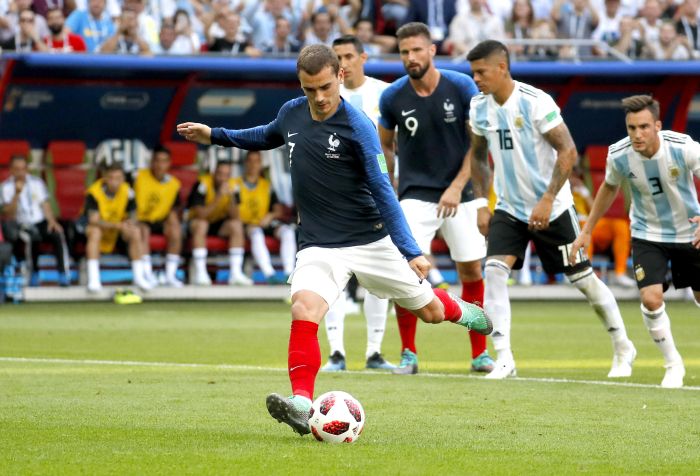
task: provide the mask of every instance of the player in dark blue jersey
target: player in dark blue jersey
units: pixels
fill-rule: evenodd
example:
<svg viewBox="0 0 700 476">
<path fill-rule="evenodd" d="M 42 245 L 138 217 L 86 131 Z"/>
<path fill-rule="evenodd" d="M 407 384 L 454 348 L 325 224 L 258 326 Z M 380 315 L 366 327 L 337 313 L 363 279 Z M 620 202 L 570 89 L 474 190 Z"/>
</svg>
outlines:
<svg viewBox="0 0 700 476">
<path fill-rule="evenodd" d="M 427 26 L 421 23 L 409 23 L 398 29 L 399 50 L 407 75 L 395 81 L 382 95 L 380 102 L 379 134 L 390 173 L 393 172 L 395 130 L 398 126 L 398 148 L 400 159 L 398 186 L 399 199 L 412 233 L 424 254 L 430 254 L 430 244 L 439 229 L 448 245 L 462 285 L 462 300 L 482 304 L 484 295 L 484 287 L 481 270 L 481 260 L 486 254 L 485 239 L 478 229 L 476 220 L 478 208 L 487 206 L 486 200 L 474 200 L 470 182 L 469 136 L 467 126 L 471 98 L 479 92 L 471 77 L 460 73 L 437 69 L 433 62 L 435 49 Z M 418 363 L 415 339 L 417 320 L 413 314 L 397 306 L 397 319 L 402 342 L 402 361 L 394 373 L 409 374 L 418 372 Z M 472 351 L 472 370 L 489 373 L 493 368 L 493 359 L 488 355 L 485 336 L 470 331 Z"/>
<path fill-rule="evenodd" d="M 257 150 L 271 149 L 286 144 L 288 148 L 294 196 L 299 213 L 300 249 L 295 270 L 291 278 L 292 322 L 288 353 L 288 366 L 293 395 L 289 399 L 273 393 L 267 397 L 267 407 L 272 417 L 289 425 L 300 434 L 309 433 L 308 416 L 321 357 L 317 334 L 319 324 L 331 304 L 335 301 L 353 273 L 364 287 L 379 297 L 392 298 L 427 322 L 436 323 L 447 320 L 488 335 L 493 327 L 482 309 L 439 290 L 431 290 L 425 278 L 430 266 L 415 242 L 391 187 L 380 145 L 373 125 L 366 115 L 341 99 L 338 89 L 343 76 L 335 52 L 324 45 L 312 45 L 303 49 L 298 58 L 297 71 L 305 96 L 285 103 L 274 121 L 264 126 L 242 130 L 212 129 L 203 124 L 185 122 L 177 126 L 178 133 L 190 141 Z"/>
</svg>

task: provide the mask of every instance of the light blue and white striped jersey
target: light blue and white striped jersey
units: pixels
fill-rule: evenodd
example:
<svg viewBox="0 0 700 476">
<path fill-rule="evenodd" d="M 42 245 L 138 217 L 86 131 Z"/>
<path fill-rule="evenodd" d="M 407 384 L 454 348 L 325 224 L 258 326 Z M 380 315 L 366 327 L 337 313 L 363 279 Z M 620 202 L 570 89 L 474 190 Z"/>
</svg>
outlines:
<svg viewBox="0 0 700 476">
<path fill-rule="evenodd" d="M 674 243 L 691 243 L 696 225 L 689 222 L 689 218 L 700 215 L 700 207 L 692 175 L 700 178 L 700 144 L 687 135 L 669 131 L 659 131 L 660 148 L 650 159 L 634 151 L 629 138 L 625 138 L 610 146 L 607 159 L 605 180 L 609 185 L 618 186 L 625 180 L 630 184 L 632 198 L 630 212 L 632 237 L 655 242 Z"/>
<path fill-rule="evenodd" d="M 380 115 L 379 106 L 379 100 L 383 91 L 389 86 L 389 83 L 370 77 L 366 76 L 365 81 L 359 88 L 353 89 L 349 89 L 343 84 L 340 85 L 340 93 L 343 98 L 355 107 L 363 111 L 370 119 L 376 127 Z"/>
<path fill-rule="evenodd" d="M 563 123 L 559 108 L 551 97 L 544 91 L 514 80 L 515 87 L 510 97 L 501 107 L 491 95 L 480 94 L 471 99 L 470 114 L 470 125 L 474 133 L 487 139 L 494 164 L 494 188 L 497 199 L 496 209 L 502 210 L 523 221 L 527 222 L 532 211 L 548 188 L 557 156 L 556 152 L 542 135 Z M 552 221 L 573 205 L 573 199 L 568 181 L 561 188 L 554 201 L 550 218 Z"/>
</svg>

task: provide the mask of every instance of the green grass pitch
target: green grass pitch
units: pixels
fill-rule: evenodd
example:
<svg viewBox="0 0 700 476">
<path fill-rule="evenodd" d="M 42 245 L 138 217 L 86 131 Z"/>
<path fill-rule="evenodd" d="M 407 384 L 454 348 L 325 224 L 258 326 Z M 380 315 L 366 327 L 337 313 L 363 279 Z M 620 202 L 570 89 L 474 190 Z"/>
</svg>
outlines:
<svg viewBox="0 0 700 476">
<path fill-rule="evenodd" d="M 621 303 L 628 332 L 639 350 L 633 377 L 609 386 L 606 376 L 612 356 L 609 339 L 591 309 L 584 303 L 515 303 L 513 307 L 513 343 L 520 379 L 490 383 L 468 373 L 468 338 L 461 326 L 419 324 L 418 341 L 421 374 L 413 377 L 364 372 L 365 319 L 354 314 L 346 319 L 346 345 L 351 373 L 319 375 L 316 391 L 346 390 L 359 399 L 368 413 L 363 436 L 354 445 L 323 445 L 308 436 L 302 438 L 270 418 L 263 403 L 268 392 L 289 393 L 286 353 L 290 317 L 288 306 L 281 303 L 197 303 L 150 303 L 137 306 L 102 304 L 0 305 L 0 474 L 323 474 L 364 475 L 485 474 L 698 474 L 700 470 L 700 310 L 690 303 L 668 303 L 676 343 L 687 364 L 686 390 L 658 389 L 663 374 L 662 359 L 643 326 L 638 303 Z M 384 345 L 386 357 L 398 361 L 399 341 L 394 317 L 389 318 Z M 319 332 L 324 358 L 329 353 L 323 328 Z"/>
</svg>

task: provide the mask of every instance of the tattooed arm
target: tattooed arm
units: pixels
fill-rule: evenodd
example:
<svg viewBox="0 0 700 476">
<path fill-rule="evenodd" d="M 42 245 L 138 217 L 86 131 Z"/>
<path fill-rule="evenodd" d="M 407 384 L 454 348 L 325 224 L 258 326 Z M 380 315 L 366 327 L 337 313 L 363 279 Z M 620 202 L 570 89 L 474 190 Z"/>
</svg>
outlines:
<svg viewBox="0 0 700 476">
<path fill-rule="evenodd" d="M 471 148 L 472 152 L 471 163 L 471 170 L 472 184 L 475 198 L 479 198 L 487 200 L 491 183 L 491 171 L 488 160 L 488 143 L 485 136 L 481 136 L 471 132 Z M 484 236 L 488 236 L 488 231 L 491 214 L 486 203 L 478 209 L 477 222 L 480 231 Z"/>
<path fill-rule="evenodd" d="M 554 199 L 562 187 L 566 182 L 577 159 L 577 151 L 573 140 L 566 125 L 562 123 L 544 134 L 544 137 L 547 141 L 557 152 L 557 159 L 555 163 L 550 182 L 546 191 L 532 211 L 529 222 L 529 228 L 537 230 L 542 230 L 548 228 L 550 216 Z"/>
</svg>

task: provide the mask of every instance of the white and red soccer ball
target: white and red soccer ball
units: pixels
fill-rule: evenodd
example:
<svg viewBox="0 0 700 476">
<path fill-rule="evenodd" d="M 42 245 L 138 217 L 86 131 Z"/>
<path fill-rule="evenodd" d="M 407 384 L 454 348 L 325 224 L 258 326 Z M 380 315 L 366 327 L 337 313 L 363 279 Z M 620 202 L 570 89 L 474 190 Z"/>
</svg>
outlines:
<svg viewBox="0 0 700 476">
<path fill-rule="evenodd" d="M 320 441 L 332 443 L 350 443 L 356 441 L 362 432 L 365 422 L 365 414 L 360 402 L 346 392 L 340 391 L 332 391 L 319 396 L 313 403 L 309 415 L 309 426 L 314 437 Z"/>
</svg>

